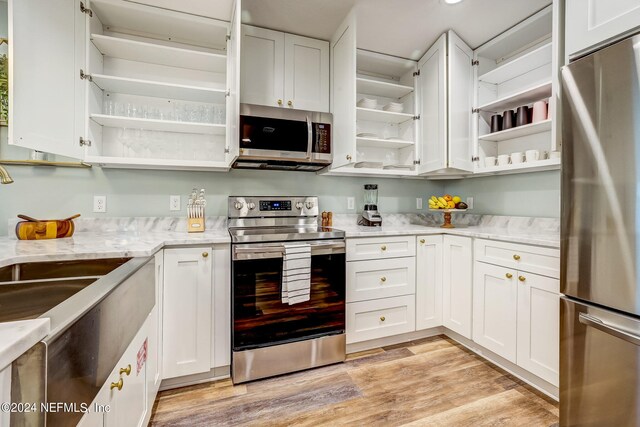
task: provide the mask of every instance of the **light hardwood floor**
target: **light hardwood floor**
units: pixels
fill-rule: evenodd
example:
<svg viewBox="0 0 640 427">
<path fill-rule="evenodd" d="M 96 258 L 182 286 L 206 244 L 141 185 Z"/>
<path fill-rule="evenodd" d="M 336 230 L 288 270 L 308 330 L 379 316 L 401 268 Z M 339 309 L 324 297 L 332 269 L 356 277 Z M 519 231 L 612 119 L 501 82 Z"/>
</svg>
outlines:
<svg viewBox="0 0 640 427">
<path fill-rule="evenodd" d="M 381 348 L 351 355 L 345 363 L 235 386 L 228 380 L 162 392 L 155 403 L 151 426 L 219 426 L 253 425 L 260 426 L 404 426 L 552 426 L 558 423 L 558 404 L 496 366 L 488 362 L 446 337 L 437 336 L 404 344 Z"/>
</svg>

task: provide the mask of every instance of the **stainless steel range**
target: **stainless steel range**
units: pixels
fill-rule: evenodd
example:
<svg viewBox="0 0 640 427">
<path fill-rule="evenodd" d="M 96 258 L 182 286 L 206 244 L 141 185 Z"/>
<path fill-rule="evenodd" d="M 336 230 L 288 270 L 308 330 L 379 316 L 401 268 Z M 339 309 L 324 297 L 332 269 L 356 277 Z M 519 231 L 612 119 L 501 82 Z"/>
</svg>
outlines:
<svg viewBox="0 0 640 427">
<path fill-rule="evenodd" d="M 230 197 L 228 203 L 229 229 L 232 241 L 232 377 L 234 384 L 344 361 L 345 355 L 345 240 L 343 231 L 318 226 L 318 197 Z"/>
</svg>

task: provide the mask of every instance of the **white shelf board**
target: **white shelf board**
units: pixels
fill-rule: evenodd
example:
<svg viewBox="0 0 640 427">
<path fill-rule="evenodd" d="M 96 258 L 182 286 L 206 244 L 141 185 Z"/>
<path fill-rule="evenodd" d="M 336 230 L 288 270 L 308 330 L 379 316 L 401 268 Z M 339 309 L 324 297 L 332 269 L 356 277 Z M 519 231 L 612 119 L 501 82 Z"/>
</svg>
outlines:
<svg viewBox="0 0 640 427">
<path fill-rule="evenodd" d="M 362 78 L 357 78 L 356 81 L 357 89 L 357 93 L 372 95 L 389 98 L 399 99 L 413 92 L 414 88 L 410 86 Z"/>
<path fill-rule="evenodd" d="M 491 102 L 480 106 L 478 110 L 486 112 L 502 113 L 504 110 L 511 109 L 540 100 L 551 97 L 552 85 L 551 80 L 543 83 Z"/>
<path fill-rule="evenodd" d="M 136 118 L 115 116 L 100 114 L 92 114 L 91 119 L 102 126 L 120 128 L 140 129 L 162 131 L 184 133 L 223 135 L 226 131 L 226 126 L 221 124 L 198 123 L 173 121 L 150 119 Z"/>
<path fill-rule="evenodd" d="M 398 79 L 410 72 L 416 70 L 418 62 L 413 60 L 400 58 L 369 51 L 357 49 L 356 54 L 357 72 L 371 75 L 382 76 L 389 78 Z"/>
<path fill-rule="evenodd" d="M 382 148 L 403 148 L 416 145 L 414 144 L 416 143 L 412 141 L 392 140 L 376 138 L 356 137 L 356 141 L 359 146 L 367 147 Z"/>
<path fill-rule="evenodd" d="M 552 126 L 552 121 L 549 119 L 544 121 L 529 124 L 493 133 L 482 135 L 478 137 L 478 140 L 498 142 L 535 134 L 550 131 Z"/>
<path fill-rule="evenodd" d="M 403 178 L 420 178 L 416 170 L 397 169 L 367 168 L 354 168 L 353 165 L 347 165 L 342 167 L 331 169 L 329 167 L 317 172 L 318 175 L 337 176 L 351 176 L 374 177 Z"/>
<path fill-rule="evenodd" d="M 226 55 L 218 54 L 195 50 L 186 49 L 139 41 L 97 34 L 92 34 L 90 39 L 102 54 L 111 57 L 134 61 L 197 70 L 220 73 L 226 73 Z"/>
<path fill-rule="evenodd" d="M 550 42 L 528 53 L 498 67 L 478 77 L 478 81 L 494 84 L 500 84 L 517 77 L 551 62 L 552 58 L 552 43 Z"/>
<path fill-rule="evenodd" d="M 225 162 L 219 161 L 187 160 L 165 159 L 132 158 L 124 157 L 93 156 L 87 156 L 84 160 L 86 163 L 107 168 L 121 168 L 125 169 L 129 168 L 138 169 L 180 170 L 227 171 L 231 168 Z"/>
<path fill-rule="evenodd" d="M 177 99 L 187 101 L 224 104 L 226 91 L 223 89 L 216 89 L 152 81 L 96 74 L 91 74 L 92 81 L 102 89 L 108 92 L 173 99 Z"/>
<path fill-rule="evenodd" d="M 479 168 L 475 171 L 474 176 L 479 175 L 500 174 L 517 173 L 541 171 L 559 169 L 561 165 L 561 158 L 555 158 L 553 159 L 547 159 L 530 162 L 524 162 L 517 164 L 512 164 L 501 166 L 485 167 Z"/>
<path fill-rule="evenodd" d="M 359 120 L 379 122 L 388 123 L 398 124 L 412 119 L 414 114 L 387 112 L 389 111 L 371 109 L 356 107 L 356 119 Z"/>
</svg>

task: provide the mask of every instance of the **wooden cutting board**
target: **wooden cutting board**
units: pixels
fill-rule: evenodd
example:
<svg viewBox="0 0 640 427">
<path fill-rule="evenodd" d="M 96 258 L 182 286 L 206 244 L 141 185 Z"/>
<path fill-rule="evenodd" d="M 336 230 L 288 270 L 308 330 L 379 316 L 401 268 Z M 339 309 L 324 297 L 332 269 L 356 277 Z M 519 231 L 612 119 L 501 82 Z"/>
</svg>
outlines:
<svg viewBox="0 0 640 427">
<path fill-rule="evenodd" d="M 37 220 L 31 219 L 17 223 L 15 231 L 16 235 L 19 240 L 31 240 L 54 239 L 58 238 L 71 237 L 76 229 L 72 218 L 79 216 L 78 215 L 71 218 L 60 220 Z M 20 217 L 25 218 L 22 215 Z"/>
</svg>

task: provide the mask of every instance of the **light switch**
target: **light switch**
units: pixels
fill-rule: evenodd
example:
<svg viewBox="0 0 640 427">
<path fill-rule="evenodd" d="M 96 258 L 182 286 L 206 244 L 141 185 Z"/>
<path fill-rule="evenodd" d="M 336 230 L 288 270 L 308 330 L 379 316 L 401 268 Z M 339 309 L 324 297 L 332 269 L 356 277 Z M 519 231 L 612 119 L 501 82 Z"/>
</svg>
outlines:
<svg viewBox="0 0 640 427">
<path fill-rule="evenodd" d="M 170 211 L 180 211 L 181 209 L 181 199 L 180 195 L 171 195 L 170 198 L 170 202 L 169 207 Z"/>
<path fill-rule="evenodd" d="M 416 198 L 416 209 L 419 210 L 423 209 L 423 199 L 421 198 Z"/>
<path fill-rule="evenodd" d="M 468 209 L 473 209 L 474 205 L 474 198 L 472 197 L 467 197 L 466 199 L 466 203 L 468 207 Z"/>
</svg>

